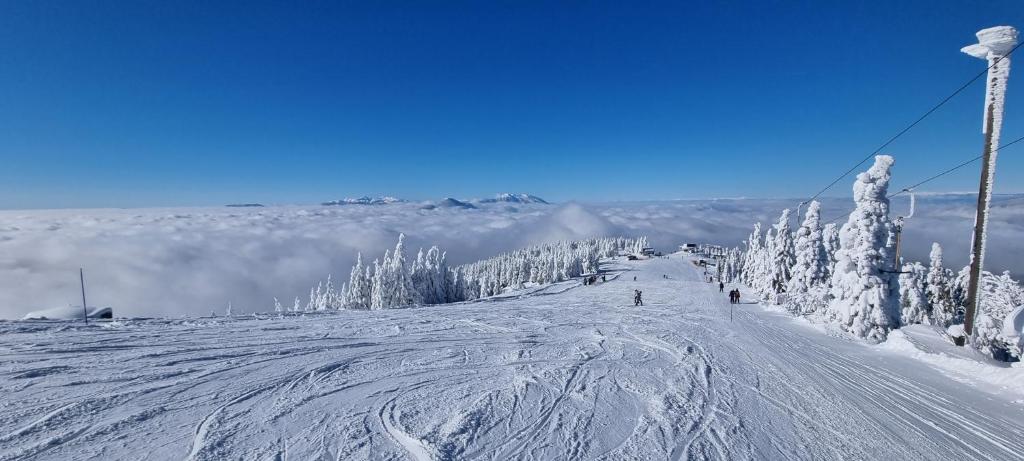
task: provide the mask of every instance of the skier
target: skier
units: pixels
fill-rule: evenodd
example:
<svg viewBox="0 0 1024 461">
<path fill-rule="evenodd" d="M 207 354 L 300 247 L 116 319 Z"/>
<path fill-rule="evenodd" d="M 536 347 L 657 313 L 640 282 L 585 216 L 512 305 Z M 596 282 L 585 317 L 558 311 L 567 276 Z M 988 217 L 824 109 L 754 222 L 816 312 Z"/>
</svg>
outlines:
<svg viewBox="0 0 1024 461">
<path fill-rule="evenodd" d="M 741 290 L 737 289 L 735 291 L 735 303 L 738 304 L 740 303 L 740 298 L 741 296 L 740 291 Z"/>
<path fill-rule="evenodd" d="M 635 301 L 635 306 L 643 306 L 642 295 L 642 291 L 638 290 L 635 290 L 635 296 L 634 303 Z"/>
<path fill-rule="evenodd" d="M 605 283 L 606 281 L 606 276 L 604 275 L 602 275 L 602 283 Z"/>
<path fill-rule="evenodd" d="M 637 278 L 635 275 L 633 278 L 633 281 L 636 281 L 637 279 Z"/>
<path fill-rule="evenodd" d="M 724 292 L 724 283 L 720 281 L 719 285 L 720 291 L 720 293 Z"/>
</svg>

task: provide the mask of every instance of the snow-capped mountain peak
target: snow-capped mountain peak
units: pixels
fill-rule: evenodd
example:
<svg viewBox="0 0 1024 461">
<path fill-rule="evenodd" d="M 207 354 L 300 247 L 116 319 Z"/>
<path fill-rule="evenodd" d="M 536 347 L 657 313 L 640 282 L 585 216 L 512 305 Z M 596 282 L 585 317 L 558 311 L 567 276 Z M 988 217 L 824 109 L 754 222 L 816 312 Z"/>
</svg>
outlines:
<svg viewBox="0 0 1024 461">
<path fill-rule="evenodd" d="M 508 203 L 531 204 L 550 204 L 547 201 L 539 197 L 533 195 L 522 193 L 514 194 L 516 193 L 501 193 L 492 198 L 478 200 L 482 203 Z"/>
</svg>

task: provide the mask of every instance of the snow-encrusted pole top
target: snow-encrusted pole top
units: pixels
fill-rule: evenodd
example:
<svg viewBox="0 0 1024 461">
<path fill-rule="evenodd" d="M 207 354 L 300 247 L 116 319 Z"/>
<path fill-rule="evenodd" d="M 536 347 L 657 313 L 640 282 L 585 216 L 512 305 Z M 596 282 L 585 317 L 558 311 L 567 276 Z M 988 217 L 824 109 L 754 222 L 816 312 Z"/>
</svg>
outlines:
<svg viewBox="0 0 1024 461">
<path fill-rule="evenodd" d="M 970 45 L 962 48 L 961 51 L 974 57 L 982 59 L 991 59 L 1005 56 L 1018 44 L 1018 32 L 1013 26 L 997 26 L 989 28 L 983 29 L 976 33 L 979 43 Z"/>
<path fill-rule="evenodd" d="M 961 51 L 973 57 L 989 61 L 989 69 L 986 84 L 985 116 L 983 120 L 982 133 L 988 133 L 990 120 L 988 114 L 991 105 L 997 106 L 994 116 L 1001 122 L 1002 115 L 1003 97 L 1005 90 L 1006 75 L 1009 71 L 1009 60 L 1007 56 L 1016 46 L 1018 42 L 1018 30 L 1011 26 L 997 26 L 980 30 L 976 34 L 980 43 L 963 47 Z"/>
</svg>

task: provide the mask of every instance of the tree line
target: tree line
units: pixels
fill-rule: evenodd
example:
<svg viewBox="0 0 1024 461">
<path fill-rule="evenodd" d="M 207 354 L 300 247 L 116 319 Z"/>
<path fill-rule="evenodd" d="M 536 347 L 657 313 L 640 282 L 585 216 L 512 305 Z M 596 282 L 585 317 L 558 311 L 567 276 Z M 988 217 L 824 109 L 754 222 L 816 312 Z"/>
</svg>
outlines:
<svg viewBox="0 0 1024 461">
<path fill-rule="evenodd" d="M 586 274 L 597 274 L 601 259 L 626 253 L 637 254 L 648 244 L 646 237 L 632 238 L 596 238 L 574 241 L 562 241 L 524 248 L 472 263 L 454 266 L 448 266 L 445 252 L 434 246 L 425 251 L 421 248 L 414 259 L 407 259 L 404 234 L 400 234 L 395 248 L 385 252 L 383 259 L 375 259 L 371 264 L 364 263 L 362 255 L 358 254 L 347 283 L 337 286 L 330 276 L 311 288 L 308 300 L 304 305 L 298 297 L 288 310 L 275 298 L 275 311 L 313 311 L 347 309 L 381 309 L 460 302 L 489 297 L 511 290 L 565 281 Z"/>
<path fill-rule="evenodd" d="M 887 191 L 891 175 L 892 157 L 880 154 L 871 168 L 857 176 L 852 190 L 856 207 L 842 226 L 821 223 L 819 202 L 813 201 L 808 205 L 803 221 L 795 231 L 790 228 L 790 210 L 784 210 L 776 223 L 763 232 L 760 223 L 755 224 L 744 248 L 731 248 L 719 259 L 718 270 L 722 281 L 744 283 L 763 299 L 782 305 L 792 313 L 835 325 L 856 336 L 881 342 L 893 329 L 912 324 L 929 324 L 945 328 L 951 335 L 962 335 L 963 312 L 967 296 L 968 266 L 957 272 L 943 266 L 942 246 L 933 243 L 928 263 L 896 260 L 895 248 L 896 222 L 890 218 Z M 981 281 L 981 301 L 975 326 L 973 345 L 986 353 L 1022 356 L 1021 335 L 1003 331 L 1004 321 L 1024 300 L 1024 288 L 1006 272 L 998 275 L 985 271 Z"/>
</svg>

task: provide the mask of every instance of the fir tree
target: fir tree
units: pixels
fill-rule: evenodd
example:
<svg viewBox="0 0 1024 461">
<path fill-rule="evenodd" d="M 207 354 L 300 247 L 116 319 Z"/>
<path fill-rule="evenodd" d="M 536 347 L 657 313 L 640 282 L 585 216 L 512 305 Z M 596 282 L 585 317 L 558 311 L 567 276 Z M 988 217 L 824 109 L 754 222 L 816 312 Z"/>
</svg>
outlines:
<svg viewBox="0 0 1024 461">
<path fill-rule="evenodd" d="M 831 292 L 833 299 L 829 305 L 830 314 L 838 323 L 840 327 L 857 336 L 881 341 L 885 339 L 890 330 L 899 326 L 900 311 L 898 301 L 890 292 L 891 274 L 885 272 L 893 267 L 894 259 L 890 246 L 894 227 L 889 219 L 889 202 L 886 196 L 893 160 L 891 156 L 879 155 L 869 170 L 859 174 L 853 188 L 856 207 L 840 231 L 840 248 L 837 252 Z"/>
</svg>

